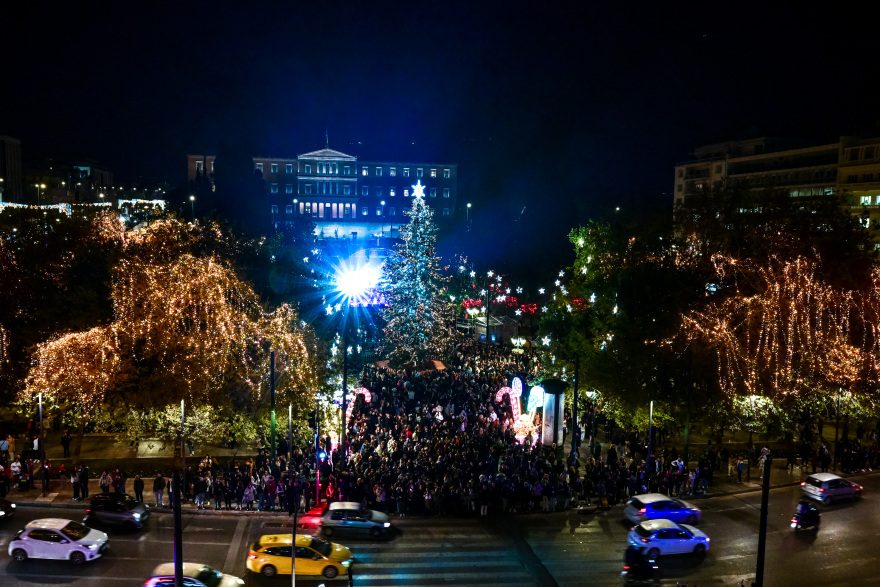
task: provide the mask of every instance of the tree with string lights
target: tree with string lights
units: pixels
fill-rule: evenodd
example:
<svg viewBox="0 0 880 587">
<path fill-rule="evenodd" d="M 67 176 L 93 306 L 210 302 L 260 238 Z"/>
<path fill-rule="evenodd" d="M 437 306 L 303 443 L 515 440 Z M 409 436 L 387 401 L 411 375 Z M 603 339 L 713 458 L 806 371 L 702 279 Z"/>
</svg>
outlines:
<svg viewBox="0 0 880 587">
<path fill-rule="evenodd" d="M 124 235 L 124 257 L 114 269 L 112 289 L 113 321 L 107 326 L 60 336 L 38 346 L 20 400 L 30 404 L 39 393 L 58 410 L 78 419 L 79 427 L 98 412 L 113 414 L 120 423 L 149 420 L 157 427 L 169 406 L 178 405 L 182 398 L 191 407 L 209 406 L 218 419 L 205 425 L 222 437 L 225 423 L 242 413 L 258 420 L 266 410 L 270 351 L 275 351 L 279 400 L 293 403 L 298 414 L 311 411 L 318 375 L 312 333 L 292 308 L 284 304 L 272 311 L 264 310 L 252 288 L 238 277 L 226 261 L 214 254 L 197 255 L 188 230 L 174 219 L 151 224 L 146 230 Z"/>
<path fill-rule="evenodd" d="M 423 187 L 420 181 L 414 187 L 412 206 L 407 213 L 410 222 L 400 227 L 402 242 L 396 246 L 385 266 L 384 292 L 388 305 L 381 313 L 386 322 L 385 335 L 390 360 L 396 365 L 414 363 L 418 364 L 431 357 L 449 351 L 454 324 L 454 309 L 445 291 L 445 286 L 448 279 L 440 274 L 447 268 L 440 266 L 440 258 L 435 254 L 436 236 L 436 226 L 433 220 L 433 212 L 424 199 Z"/>
</svg>

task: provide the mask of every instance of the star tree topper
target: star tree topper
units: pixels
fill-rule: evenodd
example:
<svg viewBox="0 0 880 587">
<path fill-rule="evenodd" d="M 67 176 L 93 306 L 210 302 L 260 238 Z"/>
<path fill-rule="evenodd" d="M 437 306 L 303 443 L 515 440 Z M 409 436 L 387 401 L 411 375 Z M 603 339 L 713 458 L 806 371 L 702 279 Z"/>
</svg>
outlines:
<svg viewBox="0 0 880 587">
<path fill-rule="evenodd" d="M 425 198 L 424 191 L 425 186 L 422 185 L 420 179 L 417 182 L 417 184 L 412 186 L 413 190 L 413 196 L 419 198 Z"/>
</svg>

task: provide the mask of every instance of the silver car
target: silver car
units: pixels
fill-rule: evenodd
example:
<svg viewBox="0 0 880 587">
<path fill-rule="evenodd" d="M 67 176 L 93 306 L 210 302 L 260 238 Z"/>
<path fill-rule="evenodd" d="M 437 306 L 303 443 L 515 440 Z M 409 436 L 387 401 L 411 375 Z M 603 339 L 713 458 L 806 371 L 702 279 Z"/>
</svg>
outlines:
<svg viewBox="0 0 880 587">
<path fill-rule="evenodd" d="M 637 548 L 644 548 L 649 558 L 672 554 L 694 553 L 700 555 L 704 553 L 709 549 L 710 539 L 705 533 L 691 525 L 683 524 L 679 525 L 669 520 L 662 519 L 658 520 L 648 520 L 634 526 L 630 532 L 628 538 L 629 544 Z"/>
<path fill-rule="evenodd" d="M 827 505 L 833 502 L 848 499 L 854 500 L 860 498 L 863 490 L 863 486 L 842 478 L 837 475 L 829 473 L 816 473 L 808 476 L 801 484 L 803 492 L 806 496 L 822 502 Z"/>
<path fill-rule="evenodd" d="M 390 531 L 391 527 L 388 515 L 377 511 L 362 508 L 358 502 L 333 502 L 324 512 L 321 518 L 320 525 L 325 535 L 330 536 L 337 531 L 345 531 L 369 533 L 372 537 L 378 537 Z"/>
</svg>

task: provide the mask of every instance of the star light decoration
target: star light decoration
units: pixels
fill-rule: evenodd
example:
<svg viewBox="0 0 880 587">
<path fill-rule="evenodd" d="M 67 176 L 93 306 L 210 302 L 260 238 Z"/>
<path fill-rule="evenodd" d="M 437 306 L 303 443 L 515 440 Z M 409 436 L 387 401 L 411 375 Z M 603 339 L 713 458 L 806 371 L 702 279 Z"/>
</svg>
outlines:
<svg viewBox="0 0 880 587">
<path fill-rule="evenodd" d="M 542 294 L 542 296 L 545 292 L 545 288 L 539 288 L 539 294 Z"/>
<path fill-rule="evenodd" d="M 424 191 L 425 186 L 422 185 L 419 178 L 416 185 L 411 186 L 413 189 L 413 197 L 420 198 L 425 198 Z"/>
<path fill-rule="evenodd" d="M 542 338 L 542 342 L 543 346 L 549 346 L 551 341 L 550 337 L 548 336 L 546 336 Z"/>
<path fill-rule="evenodd" d="M 516 289 L 516 293 L 518 294 L 522 294 L 523 292 L 523 288 L 521 287 L 517 287 Z"/>
</svg>

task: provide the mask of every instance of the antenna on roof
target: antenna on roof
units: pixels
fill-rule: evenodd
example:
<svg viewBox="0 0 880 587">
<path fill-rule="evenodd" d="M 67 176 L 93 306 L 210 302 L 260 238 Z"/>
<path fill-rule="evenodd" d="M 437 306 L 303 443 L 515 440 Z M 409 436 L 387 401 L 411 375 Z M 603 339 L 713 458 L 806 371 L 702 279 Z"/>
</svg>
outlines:
<svg viewBox="0 0 880 587">
<path fill-rule="evenodd" d="M 329 133 L 327 128 L 325 125 L 325 148 L 329 148 Z"/>
</svg>

